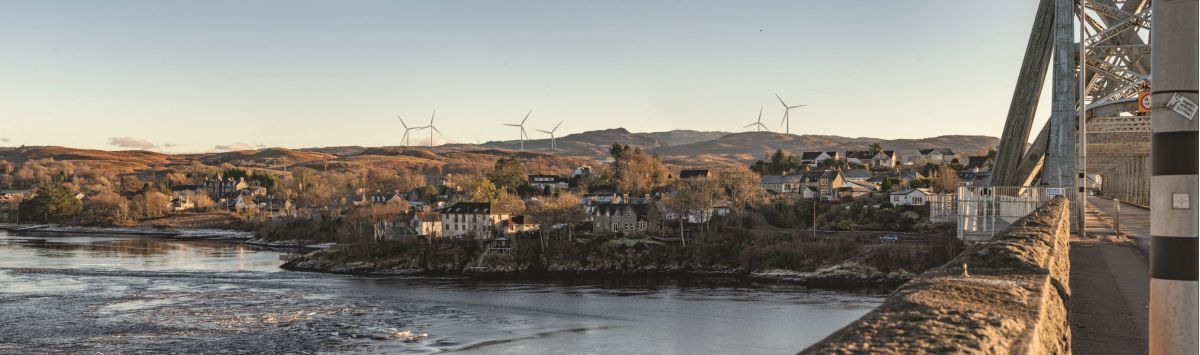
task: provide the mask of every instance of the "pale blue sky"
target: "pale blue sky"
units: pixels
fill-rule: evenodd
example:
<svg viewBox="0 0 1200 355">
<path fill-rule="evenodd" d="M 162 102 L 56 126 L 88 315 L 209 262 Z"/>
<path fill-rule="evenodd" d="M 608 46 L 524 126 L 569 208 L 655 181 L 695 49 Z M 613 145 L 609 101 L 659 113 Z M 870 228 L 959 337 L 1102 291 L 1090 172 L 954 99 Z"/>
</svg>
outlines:
<svg viewBox="0 0 1200 355">
<path fill-rule="evenodd" d="M 395 114 L 418 121 L 438 109 L 438 125 L 453 142 L 471 142 L 516 138 L 516 132 L 500 123 L 515 122 L 533 108 L 528 129 L 546 129 L 565 119 L 559 135 L 621 126 L 636 132 L 681 129 L 737 131 L 754 120 L 760 105 L 766 106 L 764 122 L 778 131 L 781 112 L 775 92 L 791 103 L 811 105 L 794 112 L 791 132 L 894 138 L 960 134 L 1000 135 L 1036 5 L 1036 1 L 860 1 L 0 1 L 0 137 L 10 140 L 0 145 L 58 145 L 111 149 L 109 137 L 141 137 L 167 151 L 205 151 L 236 142 L 272 146 L 397 145 L 401 130 Z"/>
</svg>

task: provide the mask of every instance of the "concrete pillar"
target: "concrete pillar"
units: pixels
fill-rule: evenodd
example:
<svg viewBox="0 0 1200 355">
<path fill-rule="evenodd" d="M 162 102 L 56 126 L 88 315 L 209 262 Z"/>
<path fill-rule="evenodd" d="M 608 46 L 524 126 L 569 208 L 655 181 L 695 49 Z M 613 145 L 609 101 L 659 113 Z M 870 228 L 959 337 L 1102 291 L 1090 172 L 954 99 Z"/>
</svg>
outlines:
<svg viewBox="0 0 1200 355">
<path fill-rule="evenodd" d="M 1196 354 L 1198 350 L 1198 295 L 1198 238 L 1197 175 L 1198 160 L 1197 119 L 1186 118 L 1165 106 L 1177 94 L 1197 103 L 1198 30 L 1198 13 L 1197 0 L 1157 0 L 1153 2 L 1152 45 L 1152 100 L 1151 176 L 1150 193 L 1151 201 L 1150 319 L 1149 354 Z"/>
</svg>

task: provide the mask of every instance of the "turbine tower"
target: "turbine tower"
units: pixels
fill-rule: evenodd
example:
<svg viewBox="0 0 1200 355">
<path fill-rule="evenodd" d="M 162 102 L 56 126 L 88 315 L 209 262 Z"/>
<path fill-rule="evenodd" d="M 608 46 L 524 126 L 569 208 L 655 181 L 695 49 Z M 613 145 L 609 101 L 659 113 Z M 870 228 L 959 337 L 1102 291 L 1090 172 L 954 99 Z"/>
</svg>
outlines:
<svg viewBox="0 0 1200 355">
<path fill-rule="evenodd" d="M 405 146 L 411 146 L 410 141 L 410 131 L 418 131 L 427 127 L 423 126 L 417 126 L 411 127 L 407 126 L 406 122 L 398 115 L 397 116 L 405 130 L 401 140 Z"/>
<path fill-rule="evenodd" d="M 766 126 L 762 124 L 761 119 L 762 117 L 763 107 L 760 106 L 760 112 L 759 112 L 757 121 L 748 125 L 744 126 L 745 127 L 752 127 L 757 126 L 757 131 L 760 131 L 765 130 L 769 132 L 770 131 Z"/>
<path fill-rule="evenodd" d="M 434 126 L 433 122 L 436 115 L 436 111 L 435 109 L 431 115 L 430 123 L 426 126 L 420 127 L 419 128 L 430 128 L 430 141 L 429 143 L 431 150 L 434 146 L 434 132 L 444 137 L 444 134 Z"/>
<path fill-rule="evenodd" d="M 563 122 L 564 121 L 560 121 L 554 128 L 548 131 L 544 130 L 537 130 L 546 134 L 550 135 L 551 139 L 551 149 L 557 149 L 556 142 L 555 132 Z"/>
<path fill-rule="evenodd" d="M 790 122 L 789 115 L 790 109 L 798 108 L 803 107 L 808 105 L 802 105 L 788 106 L 782 99 L 778 94 L 775 95 L 785 110 L 781 124 L 785 126 L 785 134 L 790 134 Z"/>
<path fill-rule="evenodd" d="M 520 133 L 519 137 L 520 141 L 520 150 L 523 151 L 524 149 L 524 139 L 528 138 L 525 130 L 524 125 L 527 120 L 532 112 L 531 109 L 524 118 L 519 124 L 504 124 L 508 126 L 520 127 Z"/>
</svg>

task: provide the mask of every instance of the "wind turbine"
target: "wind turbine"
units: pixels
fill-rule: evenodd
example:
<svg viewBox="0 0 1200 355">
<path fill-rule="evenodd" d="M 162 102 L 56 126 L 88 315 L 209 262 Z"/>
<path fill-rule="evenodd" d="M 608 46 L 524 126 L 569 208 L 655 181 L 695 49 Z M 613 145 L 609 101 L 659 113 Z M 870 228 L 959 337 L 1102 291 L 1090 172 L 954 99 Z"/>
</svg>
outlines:
<svg viewBox="0 0 1200 355">
<path fill-rule="evenodd" d="M 432 149 L 434 146 L 434 132 L 444 137 L 444 134 L 433 125 L 434 119 L 436 115 L 436 109 L 431 116 L 430 123 L 426 126 L 418 128 L 430 128 L 430 148 Z"/>
<path fill-rule="evenodd" d="M 777 99 L 778 99 L 785 110 L 781 124 L 785 125 L 785 134 L 790 134 L 790 124 L 789 115 L 790 109 L 803 107 L 808 105 L 801 105 L 789 106 L 780 98 L 778 94 L 776 94 Z"/>
<path fill-rule="evenodd" d="M 564 121 L 560 121 L 554 128 L 548 131 L 544 130 L 537 130 L 539 131 L 550 135 L 551 139 L 551 149 L 557 149 L 556 143 L 555 132 L 563 122 Z"/>
<path fill-rule="evenodd" d="M 524 139 L 528 138 L 528 137 L 524 128 L 524 124 L 528 119 L 532 111 L 531 109 L 524 118 L 519 124 L 504 124 L 508 126 L 520 127 L 520 137 L 519 135 L 520 143 L 520 150 L 524 151 Z"/>
<path fill-rule="evenodd" d="M 762 124 L 761 119 L 762 117 L 763 107 L 760 106 L 760 111 L 758 115 L 758 120 L 754 123 L 744 126 L 745 127 L 750 127 L 757 126 L 757 130 L 760 131 L 765 130 L 769 132 L 770 131 L 766 126 Z"/>
<path fill-rule="evenodd" d="M 423 126 L 417 126 L 411 127 L 407 126 L 406 122 L 398 115 L 397 116 L 405 130 L 401 140 L 403 141 L 405 146 L 410 146 L 410 131 L 414 131 L 414 130 L 418 131 L 427 127 Z"/>
</svg>

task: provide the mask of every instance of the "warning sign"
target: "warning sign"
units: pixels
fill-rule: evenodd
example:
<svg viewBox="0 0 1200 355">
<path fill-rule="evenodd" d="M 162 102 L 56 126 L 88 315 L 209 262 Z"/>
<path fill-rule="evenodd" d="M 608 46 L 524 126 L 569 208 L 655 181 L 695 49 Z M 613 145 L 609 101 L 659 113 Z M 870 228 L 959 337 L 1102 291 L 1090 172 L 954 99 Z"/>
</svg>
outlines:
<svg viewBox="0 0 1200 355">
<path fill-rule="evenodd" d="M 1151 97 L 1150 92 L 1146 90 L 1139 91 L 1138 102 L 1138 112 L 1151 112 L 1150 103 Z"/>
</svg>

